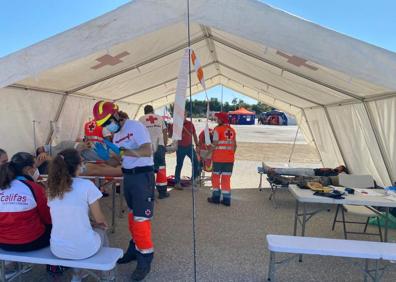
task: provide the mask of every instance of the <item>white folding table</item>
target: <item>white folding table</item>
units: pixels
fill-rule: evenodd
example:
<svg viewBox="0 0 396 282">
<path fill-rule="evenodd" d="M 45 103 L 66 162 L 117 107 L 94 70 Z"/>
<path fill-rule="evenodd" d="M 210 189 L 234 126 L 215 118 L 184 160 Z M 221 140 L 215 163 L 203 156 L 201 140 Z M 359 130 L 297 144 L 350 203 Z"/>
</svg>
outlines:
<svg viewBox="0 0 396 282">
<path fill-rule="evenodd" d="M 369 189 L 378 195 L 361 194 L 363 193 L 347 194 L 343 195 L 344 199 L 335 199 L 328 197 L 316 196 L 312 190 L 308 189 L 302 189 L 292 183 L 289 187 L 289 190 L 296 200 L 293 236 L 297 236 L 297 224 L 301 223 L 301 236 L 305 236 L 305 228 L 308 220 L 323 209 L 319 209 L 311 211 L 307 211 L 306 204 L 323 204 L 346 205 L 375 206 L 385 208 L 386 218 L 385 216 L 384 237 L 384 241 L 388 242 L 388 222 L 389 208 L 396 208 L 396 201 L 391 200 L 386 198 L 385 191 L 382 189 Z M 302 212 L 300 212 L 300 206 L 302 206 Z"/>
</svg>

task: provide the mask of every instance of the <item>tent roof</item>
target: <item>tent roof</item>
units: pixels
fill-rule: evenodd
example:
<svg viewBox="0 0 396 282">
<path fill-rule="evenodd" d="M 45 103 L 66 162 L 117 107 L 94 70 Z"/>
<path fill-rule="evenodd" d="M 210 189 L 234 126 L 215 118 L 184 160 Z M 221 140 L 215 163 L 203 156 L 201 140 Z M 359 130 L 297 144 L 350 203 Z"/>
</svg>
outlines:
<svg viewBox="0 0 396 282">
<path fill-rule="evenodd" d="M 214 1 L 196 0 L 191 2 L 191 44 L 202 62 L 208 87 L 221 84 L 255 98 L 262 94 L 269 100 L 277 100 L 298 108 L 302 108 L 341 103 L 388 94 L 396 90 L 396 54 L 338 33 L 253 0 L 224 0 Z M 100 17 L 5 57 L 0 60 L 0 87 L 8 86 L 42 90 L 63 95 L 77 95 L 141 105 L 147 103 L 153 103 L 158 107 L 173 101 L 178 69 L 183 49 L 187 46 L 186 1 L 180 0 L 146 1 L 136 0 Z M 201 91 L 198 82 L 193 75 L 193 93 Z"/>
<path fill-rule="evenodd" d="M 241 108 L 235 111 L 230 111 L 229 114 L 240 115 L 254 115 L 255 113 L 256 112 L 252 112 L 248 110 L 243 107 L 241 107 Z"/>
</svg>

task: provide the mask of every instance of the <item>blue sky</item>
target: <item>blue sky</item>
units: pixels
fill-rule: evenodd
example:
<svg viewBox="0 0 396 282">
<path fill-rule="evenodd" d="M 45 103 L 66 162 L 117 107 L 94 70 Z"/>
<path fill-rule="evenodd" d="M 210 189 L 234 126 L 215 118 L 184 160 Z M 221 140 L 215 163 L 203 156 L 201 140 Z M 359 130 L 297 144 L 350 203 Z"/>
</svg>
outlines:
<svg viewBox="0 0 396 282">
<path fill-rule="evenodd" d="M 15 0 L 11 1 L 3 0 L 0 3 L 0 58 L 8 54 L 28 46 L 94 18 L 130 1 L 124 0 L 85 0 L 81 1 L 73 0 Z M 307 0 L 266 0 L 265 3 L 306 19 L 326 27 L 381 47 L 396 52 L 396 22 L 395 18 L 396 0 L 333 0 L 329 1 Z M 224 101 L 231 101 L 235 96 L 253 104 L 254 100 L 250 99 L 224 88 Z M 220 97 L 221 87 L 216 87 L 209 91 L 209 97 Z M 196 95 L 198 99 L 203 99 L 205 95 Z"/>
</svg>

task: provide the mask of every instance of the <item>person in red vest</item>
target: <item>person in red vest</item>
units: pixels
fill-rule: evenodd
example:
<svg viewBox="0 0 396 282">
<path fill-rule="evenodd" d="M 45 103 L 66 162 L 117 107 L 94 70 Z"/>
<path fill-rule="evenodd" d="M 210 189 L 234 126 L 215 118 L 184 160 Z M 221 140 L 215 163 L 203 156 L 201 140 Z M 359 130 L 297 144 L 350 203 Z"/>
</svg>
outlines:
<svg viewBox="0 0 396 282">
<path fill-rule="evenodd" d="M 212 156 L 213 165 L 212 172 L 212 196 L 207 199 L 209 203 L 219 204 L 221 203 L 226 206 L 231 206 L 231 185 L 230 181 L 233 169 L 235 157 L 235 152 L 237 147 L 236 136 L 236 132 L 229 124 L 228 114 L 224 112 L 220 112 L 215 114 L 218 124 L 214 129 L 212 148 L 213 151 Z M 220 202 L 221 196 L 223 194 L 223 198 Z"/>
</svg>

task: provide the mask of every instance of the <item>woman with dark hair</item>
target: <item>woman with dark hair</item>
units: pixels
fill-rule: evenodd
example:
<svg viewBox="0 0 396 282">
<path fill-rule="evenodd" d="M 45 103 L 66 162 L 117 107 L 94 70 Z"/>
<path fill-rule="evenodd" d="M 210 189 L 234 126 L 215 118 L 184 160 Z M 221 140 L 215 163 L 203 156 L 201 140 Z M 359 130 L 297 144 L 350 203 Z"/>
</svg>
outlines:
<svg viewBox="0 0 396 282">
<path fill-rule="evenodd" d="M 49 166 L 48 183 L 48 195 L 49 199 L 48 204 L 50 211 L 53 224 L 50 243 L 51 250 L 54 255 L 61 258 L 72 259 L 83 259 L 91 256 L 98 252 L 102 246 L 108 245 L 106 233 L 108 226 L 99 204 L 99 200 L 103 195 L 92 182 L 86 179 L 78 178 L 79 173 L 85 171 L 79 154 L 77 150 L 73 149 L 66 149 L 58 154 L 51 162 Z M 94 221 L 91 226 L 89 217 L 89 211 L 91 212 Z"/>
<path fill-rule="evenodd" d="M 0 248 L 9 251 L 30 251 L 40 249 L 49 245 L 51 225 L 51 220 L 46 198 L 44 188 L 35 182 L 39 176 L 38 170 L 35 166 L 35 159 L 30 153 L 21 152 L 14 155 L 10 161 L 0 166 Z"/>
<path fill-rule="evenodd" d="M 4 150 L 0 148 L 0 165 L 2 165 L 8 162 L 8 156 L 5 150 Z"/>
</svg>

